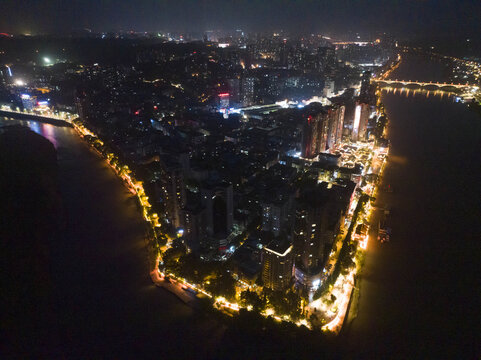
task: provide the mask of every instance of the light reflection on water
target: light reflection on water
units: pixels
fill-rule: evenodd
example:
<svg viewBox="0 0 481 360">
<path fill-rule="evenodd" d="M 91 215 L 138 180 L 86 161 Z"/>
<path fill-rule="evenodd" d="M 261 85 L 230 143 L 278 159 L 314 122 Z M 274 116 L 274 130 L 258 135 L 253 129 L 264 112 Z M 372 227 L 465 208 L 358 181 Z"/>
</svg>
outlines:
<svg viewBox="0 0 481 360">
<path fill-rule="evenodd" d="M 56 132 L 66 129 L 63 127 L 58 127 L 54 125 L 31 120 L 21 120 L 9 118 L 0 118 L 0 125 L 21 125 L 27 127 L 36 133 L 42 136 L 50 141 L 54 146 L 57 150 L 59 145 Z"/>
<path fill-rule="evenodd" d="M 382 93 L 402 95 L 402 96 L 407 97 L 421 96 L 427 98 L 432 97 L 436 97 L 450 99 L 455 102 L 457 97 L 457 93 L 448 91 L 438 90 L 415 89 L 394 87 L 381 87 Z"/>
<path fill-rule="evenodd" d="M 58 144 L 55 135 L 54 125 L 43 123 L 41 125 L 42 132 L 41 136 L 42 135 L 50 141 L 51 141 L 56 149 L 58 149 Z"/>
</svg>

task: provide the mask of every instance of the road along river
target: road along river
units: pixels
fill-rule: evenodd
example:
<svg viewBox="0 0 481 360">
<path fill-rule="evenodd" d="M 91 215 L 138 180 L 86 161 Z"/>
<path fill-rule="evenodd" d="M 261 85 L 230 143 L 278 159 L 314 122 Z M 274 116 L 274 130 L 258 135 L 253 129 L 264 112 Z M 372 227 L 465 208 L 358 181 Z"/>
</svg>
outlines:
<svg viewBox="0 0 481 360">
<path fill-rule="evenodd" d="M 481 201 L 481 118 L 451 96 L 424 92 L 384 90 L 382 97 L 390 122 L 388 131 L 391 144 L 389 161 L 384 174 L 384 185 L 390 184 L 394 192 L 380 192 L 376 205 L 391 207 L 392 236 L 390 243 L 380 244 L 376 239 L 377 233 L 371 234 L 364 268 L 359 283 L 360 297 L 357 306 L 357 317 L 344 329 L 341 342 L 349 344 L 345 358 L 475 358 L 481 352 L 479 325 L 480 313 Z M 416 58 L 405 61 L 391 77 L 401 79 L 413 73 L 412 78 L 425 77 L 419 80 L 445 81 L 446 65 Z"/>
</svg>

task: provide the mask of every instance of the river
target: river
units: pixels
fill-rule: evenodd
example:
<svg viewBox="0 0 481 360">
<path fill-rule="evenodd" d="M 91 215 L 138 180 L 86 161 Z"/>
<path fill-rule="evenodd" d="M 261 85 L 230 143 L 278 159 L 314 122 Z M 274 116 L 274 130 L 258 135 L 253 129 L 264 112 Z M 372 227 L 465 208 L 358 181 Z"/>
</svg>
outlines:
<svg viewBox="0 0 481 360">
<path fill-rule="evenodd" d="M 453 96 L 428 93 L 384 90 L 381 97 L 391 122 L 388 129 L 391 142 L 391 150 L 383 184 L 390 184 L 394 192 L 378 194 L 377 205 L 392 206 L 392 234 L 390 242 L 382 245 L 371 236 L 364 269 L 359 283 L 360 293 L 358 315 L 345 330 L 341 341 L 349 344 L 346 358 L 403 358 L 470 359 L 480 355 L 479 319 L 480 315 L 480 290 L 481 216 L 481 118 L 468 110 L 464 104 L 454 102 Z M 420 58 L 409 58 L 391 75 L 391 79 L 407 79 L 445 81 L 449 72 L 447 66 L 441 62 Z"/>
<path fill-rule="evenodd" d="M 219 324 L 201 318 L 191 309 L 166 290 L 154 286 L 149 275 L 147 252 L 143 239 L 144 224 L 135 198 L 102 159 L 88 147 L 72 128 L 62 127 L 30 121 L 0 119 L 0 124 L 21 124 L 29 127 L 52 142 L 57 150 L 59 169 L 59 185 L 67 220 L 67 224 L 60 240 L 51 251 L 51 280 L 54 289 L 55 311 L 57 318 L 57 350 L 48 349 L 49 358 L 88 358 L 92 356 L 118 358 L 137 356 L 143 358 L 157 354 L 161 356 L 187 356 L 193 352 L 211 351 L 206 339 L 218 340 Z"/>
</svg>

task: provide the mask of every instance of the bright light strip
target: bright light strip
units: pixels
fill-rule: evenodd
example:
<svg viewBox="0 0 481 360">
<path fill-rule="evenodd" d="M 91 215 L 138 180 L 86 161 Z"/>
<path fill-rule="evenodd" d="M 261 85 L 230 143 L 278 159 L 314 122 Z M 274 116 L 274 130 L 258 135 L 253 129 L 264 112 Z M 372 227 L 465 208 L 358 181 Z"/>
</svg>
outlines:
<svg viewBox="0 0 481 360">
<path fill-rule="evenodd" d="M 265 246 L 265 250 L 270 252 L 278 256 L 284 257 L 285 256 L 292 251 L 293 247 L 292 245 L 282 254 L 281 254 L 273 250 L 266 247 Z"/>
<path fill-rule="evenodd" d="M 361 112 L 361 106 L 359 105 L 357 105 L 355 110 L 355 114 L 353 126 L 353 133 L 355 133 L 357 135 L 359 128 Z"/>
</svg>

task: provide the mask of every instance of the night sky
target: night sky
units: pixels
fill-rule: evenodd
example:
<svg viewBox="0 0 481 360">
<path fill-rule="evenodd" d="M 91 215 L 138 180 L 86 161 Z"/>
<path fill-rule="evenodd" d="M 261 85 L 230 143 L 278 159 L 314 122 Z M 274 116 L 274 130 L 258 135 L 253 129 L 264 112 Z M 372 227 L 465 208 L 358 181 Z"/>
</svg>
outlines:
<svg viewBox="0 0 481 360">
<path fill-rule="evenodd" d="M 396 35 L 441 36 L 446 35 L 475 36 L 480 34 L 481 1 L 477 0 L 295 0 L 197 0 L 61 0 L 2 0 L 0 7 L 0 32 L 23 33 L 68 33 L 74 29 L 89 28 L 96 32 L 122 30 L 147 31 L 202 31 L 212 29 L 232 29 L 241 28 L 247 31 L 268 31 L 282 29 L 306 33 L 311 32 L 321 32 L 332 35 L 339 35 L 351 32 L 359 32 L 366 35 L 380 31 L 386 31 Z"/>
</svg>

